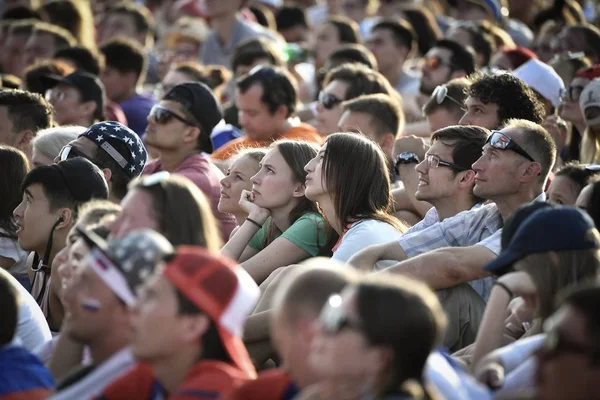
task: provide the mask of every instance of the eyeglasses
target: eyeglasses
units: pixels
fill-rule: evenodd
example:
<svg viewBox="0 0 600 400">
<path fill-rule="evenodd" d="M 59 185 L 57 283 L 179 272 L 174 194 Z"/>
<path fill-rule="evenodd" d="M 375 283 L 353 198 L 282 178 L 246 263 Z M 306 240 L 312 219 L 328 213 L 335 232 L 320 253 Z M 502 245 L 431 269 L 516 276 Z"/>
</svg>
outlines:
<svg viewBox="0 0 600 400">
<path fill-rule="evenodd" d="M 431 70 L 435 70 L 443 66 L 446 66 L 451 68 L 452 70 L 454 67 L 454 65 L 450 63 L 444 62 L 440 57 L 434 56 L 429 56 L 431 57 L 426 57 L 424 60 L 424 67 L 426 67 Z"/>
<path fill-rule="evenodd" d="M 319 95 L 318 101 L 325 109 L 330 110 L 332 109 L 339 104 L 341 104 L 343 101 L 333 94 L 322 92 Z"/>
<path fill-rule="evenodd" d="M 585 88 L 584 86 L 570 86 L 568 87 L 560 90 L 560 97 L 563 99 L 568 99 L 574 102 L 578 102 L 582 93 Z"/>
<path fill-rule="evenodd" d="M 200 127 L 199 123 L 192 121 L 180 116 L 174 112 L 166 108 L 156 105 L 152 107 L 149 115 L 156 123 L 161 125 L 169 123 L 172 119 L 176 119 L 182 122 L 191 126 Z"/>
<path fill-rule="evenodd" d="M 65 91 L 54 89 L 48 89 L 45 93 L 45 99 L 50 102 L 51 100 L 54 101 L 61 101 L 65 99 L 67 94 Z"/>
<path fill-rule="evenodd" d="M 342 307 L 343 303 L 343 297 L 339 294 L 334 294 L 328 299 L 321 312 L 319 317 L 319 321 L 323 330 L 328 334 L 334 335 L 337 334 L 346 328 L 361 330 L 363 325 L 358 321 L 354 321 L 346 316 Z"/>
<path fill-rule="evenodd" d="M 553 331 L 547 332 L 545 341 L 538 353 L 542 359 L 548 360 L 556 357 L 561 354 L 567 353 L 576 354 L 584 356 L 589 356 L 594 354 L 593 350 L 589 347 L 570 341 L 565 334 L 555 330 Z"/>
<path fill-rule="evenodd" d="M 486 144 L 490 144 L 494 148 L 501 150 L 511 150 L 521 155 L 526 158 L 532 162 L 536 161 L 524 150 L 511 138 L 507 135 L 499 131 L 492 131 L 491 135 L 487 138 Z"/>
<path fill-rule="evenodd" d="M 434 169 L 440 167 L 446 167 L 460 171 L 464 171 L 470 169 L 459 165 L 442 160 L 436 155 L 427 155 L 426 158 L 427 163 L 429 167 L 430 168 Z"/>
<path fill-rule="evenodd" d="M 92 164 L 96 162 L 89 156 L 80 151 L 76 148 L 71 145 L 65 145 L 61 150 L 55 161 L 65 161 L 65 160 L 74 158 L 79 157 L 84 158 L 92 162 Z"/>
<path fill-rule="evenodd" d="M 462 111 L 466 112 L 467 110 L 463 103 L 448 95 L 448 89 L 445 85 L 441 85 L 436 87 L 431 97 L 435 100 L 438 105 L 441 105 L 446 98 L 458 105 Z"/>
</svg>

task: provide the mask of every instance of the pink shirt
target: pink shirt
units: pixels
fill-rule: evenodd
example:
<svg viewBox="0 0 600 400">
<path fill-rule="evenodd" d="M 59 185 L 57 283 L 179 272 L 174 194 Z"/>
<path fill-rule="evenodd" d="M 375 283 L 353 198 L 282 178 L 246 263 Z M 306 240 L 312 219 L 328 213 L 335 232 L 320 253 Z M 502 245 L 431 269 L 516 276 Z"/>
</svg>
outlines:
<svg viewBox="0 0 600 400">
<path fill-rule="evenodd" d="M 228 241 L 232 230 L 236 227 L 237 223 L 233 215 L 220 212 L 217 207 L 220 199 L 220 181 L 224 176 L 220 169 L 202 154 L 194 154 L 186 158 L 178 167 L 174 173 L 184 176 L 189 179 L 204 193 L 211 204 L 213 214 L 218 221 L 221 234 L 224 242 Z M 154 160 L 146 165 L 142 175 L 152 174 L 163 170 L 160 160 Z"/>
</svg>

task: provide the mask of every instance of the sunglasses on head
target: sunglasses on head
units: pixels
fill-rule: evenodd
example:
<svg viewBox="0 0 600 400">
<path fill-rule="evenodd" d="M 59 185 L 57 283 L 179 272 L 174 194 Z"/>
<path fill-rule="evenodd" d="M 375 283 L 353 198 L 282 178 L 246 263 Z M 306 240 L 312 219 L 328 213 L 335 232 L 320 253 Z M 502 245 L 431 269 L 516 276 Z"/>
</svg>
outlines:
<svg viewBox="0 0 600 400">
<path fill-rule="evenodd" d="M 435 70 L 441 67 L 446 66 L 452 68 L 454 66 L 450 63 L 444 62 L 440 57 L 436 56 L 429 56 L 424 59 L 424 66 L 431 70 Z"/>
<path fill-rule="evenodd" d="M 466 107 L 460 102 L 448 94 L 448 88 L 444 85 L 439 85 L 441 86 L 437 86 L 432 95 L 432 98 L 435 99 L 436 103 L 439 105 L 441 105 L 445 99 L 448 99 L 460 107 L 461 110 L 465 112 L 467 111 Z"/>
<path fill-rule="evenodd" d="M 491 135 L 487 138 L 486 144 L 488 144 L 492 147 L 496 149 L 503 150 L 511 150 L 526 158 L 532 162 L 536 161 L 523 149 L 511 138 L 507 135 L 499 131 L 492 131 Z"/>
<path fill-rule="evenodd" d="M 168 109 L 157 105 L 152 107 L 149 116 L 158 124 L 168 124 L 171 120 L 176 119 L 188 125 L 197 127 L 201 126 L 198 123 L 187 119 Z"/>
<path fill-rule="evenodd" d="M 65 145 L 61 150 L 57 158 L 59 162 L 60 161 L 65 161 L 65 160 L 74 158 L 79 157 L 84 158 L 92 162 L 94 162 L 94 160 L 71 145 Z"/>
<path fill-rule="evenodd" d="M 568 99 L 574 102 L 578 102 L 583 91 L 584 91 L 585 87 L 583 86 L 570 86 L 568 87 L 560 90 L 560 97 L 563 99 Z"/>
<path fill-rule="evenodd" d="M 319 97 L 318 101 L 324 108 L 328 110 L 332 109 L 339 104 L 341 104 L 343 101 L 333 94 L 321 92 L 319 95 Z"/>
<path fill-rule="evenodd" d="M 319 316 L 319 322 L 324 332 L 331 335 L 337 334 L 346 328 L 362 330 L 362 324 L 349 318 L 344 313 L 344 309 L 342 308 L 343 302 L 343 297 L 339 294 L 331 295 L 325 304 Z"/>
</svg>

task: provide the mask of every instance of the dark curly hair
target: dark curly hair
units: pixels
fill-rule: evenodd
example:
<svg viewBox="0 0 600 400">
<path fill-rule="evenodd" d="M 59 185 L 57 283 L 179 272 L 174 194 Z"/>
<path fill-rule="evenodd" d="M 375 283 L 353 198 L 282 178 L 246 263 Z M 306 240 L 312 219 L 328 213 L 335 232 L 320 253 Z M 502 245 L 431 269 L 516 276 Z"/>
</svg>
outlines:
<svg viewBox="0 0 600 400">
<path fill-rule="evenodd" d="M 503 125 L 510 119 L 524 119 L 538 124 L 542 123 L 546 115 L 546 111 L 543 104 L 539 101 L 535 93 L 521 80 L 510 74 L 505 73 L 501 74 L 479 74 L 473 77 L 473 82 L 468 91 L 469 97 L 475 98 L 486 104 L 492 103 L 498 105 L 498 112 L 499 126 Z"/>
</svg>

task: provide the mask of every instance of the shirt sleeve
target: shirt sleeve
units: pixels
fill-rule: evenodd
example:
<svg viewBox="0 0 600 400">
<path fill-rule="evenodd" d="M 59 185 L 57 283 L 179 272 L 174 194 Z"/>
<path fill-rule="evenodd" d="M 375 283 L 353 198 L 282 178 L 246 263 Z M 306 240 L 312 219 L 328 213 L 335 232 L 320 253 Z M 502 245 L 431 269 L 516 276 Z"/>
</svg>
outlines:
<svg viewBox="0 0 600 400">
<path fill-rule="evenodd" d="M 298 247 L 305 251 L 314 257 L 318 255 L 325 242 L 325 225 L 322 217 L 316 214 L 310 213 L 301 217 L 280 236 L 288 240 Z"/>
<path fill-rule="evenodd" d="M 413 257 L 426 252 L 445 247 L 449 247 L 460 246 L 463 238 L 467 233 L 466 225 L 468 214 L 461 213 L 453 217 L 444 219 L 443 221 L 436 223 L 425 229 L 416 232 L 405 234 L 397 241 L 399 243 L 408 257 Z"/>
<path fill-rule="evenodd" d="M 501 251 L 501 245 L 502 229 L 499 229 L 490 236 L 480 241 L 478 244 L 485 247 L 496 255 L 498 255 Z"/>
<path fill-rule="evenodd" d="M 386 243 L 394 239 L 395 235 L 401 235 L 390 225 L 383 222 L 376 222 L 374 226 L 372 221 L 363 221 L 354 225 L 343 237 L 340 245 L 331 258 L 343 262 L 347 262 L 350 258 L 363 249 L 371 245 Z M 382 264 L 377 263 L 380 270 L 382 266 L 390 266 L 390 263 Z"/>
</svg>

